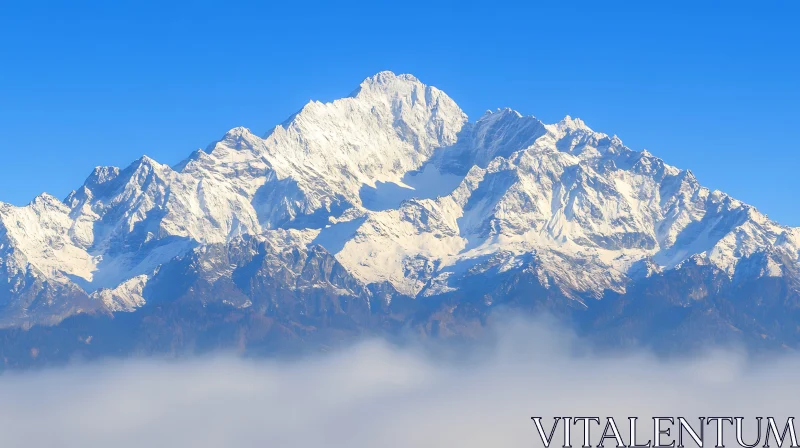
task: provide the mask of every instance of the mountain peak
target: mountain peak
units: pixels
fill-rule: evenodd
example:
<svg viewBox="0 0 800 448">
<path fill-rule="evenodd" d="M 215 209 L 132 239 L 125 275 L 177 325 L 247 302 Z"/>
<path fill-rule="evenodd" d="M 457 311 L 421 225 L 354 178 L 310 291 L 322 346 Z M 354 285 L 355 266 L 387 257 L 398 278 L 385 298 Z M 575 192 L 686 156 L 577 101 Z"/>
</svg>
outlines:
<svg viewBox="0 0 800 448">
<path fill-rule="evenodd" d="M 146 155 L 142 155 L 141 157 L 134 162 L 134 164 L 141 165 L 160 165 L 156 160 Z"/>
<path fill-rule="evenodd" d="M 523 116 L 521 113 L 513 109 L 507 107 L 505 108 L 497 108 L 496 111 L 488 110 L 477 120 L 479 121 L 492 120 L 496 120 L 505 117 L 522 118 Z"/>
<path fill-rule="evenodd" d="M 444 99 L 458 110 L 459 114 L 463 114 L 456 104 L 443 92 L 435 87 L 426 85 L 413 75 L 403 74 L 398 75 L 390 71 L 383 71 L 373 76 L 366 78 L 349 97 L 373 103 L 379 101 L 391 103 L 398 101 L 408 103 L 412 106 L 416 104 L 429 105 L 440 99 Z"/>
<path fill-rule="evenodd" d="M 365 85 L 389 85 L 396 82 L 417 83 L 421 83 L 418 78 L 410 74 L 396 74 L 391 71 L 386 70 L 378 73 L 365 79 L 361 84 L 362 88 Z"/>
<path fill-rule="evenodd" d="M 33 199 L 30 204 L 31 209 L 41 212 L 45 210 L 57 210 L 61 212 L 67 212 L 68 208 L 61 200 L 52 195 L 48 193 L 42 193 Z"/>
<path fill-rule="evenodd" d="M 232 138 L 236 138 L 240 137 L 244 135 L 252 135 L 252 132 L 247 128 L 242 126 L 238 126 L 231 129 L 224 135 L 223 139 Z"/>
<path fill-rule="evenodd" d="M 383 71 L 364 80 L 356 91 L 348 97 L 327 103 L 312 101 L 264 137 L 272 154 L 282 157 L 292 154 L 291 165 L 309 157 L 326 165 L 349 166 L 358 165 L 357 171 L 400 171 L 389 176 L 377 175 L 383 181 L 394 178 L 418 167 L 427 160 L 434 148 L 453 144 L 467 117 L 454 101 L 441 90 L 423 83 L 412 75 Z"/>
<path fill-rule="evenodd" d="M 593 131 L 585 123 L 582 119 L 578 118 L 574 118 L 567 114 L 562 120 L 557 123 L 558 128 L 562 130 L 576 130 Z"/>
<path fill-rule="evenodd" d="M 103 184 L 110 181 L 114 179 L 118 176 L 120 172 L 120 168 L 113 166 L 96 166 L 91 175 L 86 179 L 85 184 L 98 185 Z"/>
<path fill-rule="evenodd" d="M 46 193 L 42 193 L 32 200 L 32 204 L 36 204 L 53 205 L 63 206 L 63 203 L 57 198 L 50 194 L 45 192 Z"/>
<path fill-rule="evenodd" d="M 242 146 L 242 141 L 250 141 L 258 137 L 249 129 L 243 126 L 239 126 L 231 129 L 225 133 L 220 142 L 225 142 L 230 147 L 236 149 L 242 149 L 242 147 L 250 147 L 246 144 Z M 216 147 L 216 143 L 211 145 L 212 150 Z"/>
</svg>

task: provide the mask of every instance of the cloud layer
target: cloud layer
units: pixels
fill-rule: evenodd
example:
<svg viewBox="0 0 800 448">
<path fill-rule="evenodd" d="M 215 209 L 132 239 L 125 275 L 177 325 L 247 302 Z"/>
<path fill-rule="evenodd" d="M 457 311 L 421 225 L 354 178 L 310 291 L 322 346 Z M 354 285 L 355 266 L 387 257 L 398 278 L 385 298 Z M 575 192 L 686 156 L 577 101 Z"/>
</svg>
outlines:
<svg viewBox="0 0 800 448">
<path fill-rule="evenodd" d="M 561 416 L 639 416 L 646 420 L 653 416 L 793 416 L 798 388 L 796 374 L 800 361 L 795 355 L 755 361 L 739 353 L 709 351 L 706 355 L 682 360 L 660 360 L 645 353 L 618 355 L 579 355 L 581 341 L 545 323 L 505 322 L 495 344 L 470 351 L 391 346 L 381 341 L 366 341 L 342 351 L 295 360 L 248 360 L 227 356 L 175 361 L 137 359 L 43 371 L 5 374 L 0 379 L 0 447 L 220 447 L 225 446 L 391 448 L 412 447 L 509 448 L 542 446 L 530 416 Z"/>
</svg>

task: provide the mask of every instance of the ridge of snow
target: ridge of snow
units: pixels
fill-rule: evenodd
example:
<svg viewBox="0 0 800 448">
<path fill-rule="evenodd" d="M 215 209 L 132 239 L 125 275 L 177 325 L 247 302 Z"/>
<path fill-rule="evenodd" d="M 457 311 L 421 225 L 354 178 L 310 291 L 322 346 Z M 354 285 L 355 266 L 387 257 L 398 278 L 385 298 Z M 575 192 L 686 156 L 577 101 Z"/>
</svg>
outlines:
<svg viewBox="0 0 800 448">
<path fill-rule="evenodd" d="M 130 311 L 143 304 L 142 290 L 158 267 L 174 258 L 213 244 L 225 244 L 246 235 L 260 237 L 277 251 L 322 244 L 351 273 L 364 283 L 389 282 L 403 294 L 423 297 L 458 289 L 460 280 L 477 272 L 532 269 L 544 286 L 558 288 L 571 297 L 599 297 L 605 289 L 623 292 L 629 279 L 683 267 L 687 262 L 712 264 L 730 276 L 782 276 L 800 262 L 800 229 L 781 226 L 742 202 L 701 186 L 691 171 L 673 167 L 646 151 L 632 151 L 619 138 L 592 130 L 582 120 L 568 116 L 552 125 L 508 108 L 488 111 L 473 123 L 445 93 L 411 76 L 382 72 L 364 80 L 350 96 L 329 103 L 311 102 L 261 138 L 242 126 L 229 130 L 221 139 L 171 168 L 144 155 L 126 168 L 96 167 L 81 187 L 62 201 L 44 193 L 22 208 L 0 203 L 0 263 L 12 272 L 33 272 L 53 282 L 81 289 L 113 311 Z"/>
</svg>

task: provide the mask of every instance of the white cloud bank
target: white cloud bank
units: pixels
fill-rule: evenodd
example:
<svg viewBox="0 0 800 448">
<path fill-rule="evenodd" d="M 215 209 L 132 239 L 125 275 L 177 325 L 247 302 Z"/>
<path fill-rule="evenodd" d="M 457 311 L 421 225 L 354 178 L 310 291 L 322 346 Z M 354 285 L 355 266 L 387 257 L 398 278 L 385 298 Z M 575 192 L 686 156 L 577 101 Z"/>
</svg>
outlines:
<svg viewBox="0 0 800 448">
<path fill-rule="evenodd" d="M 513 448 L 542 447 L 531 416 L 563 416 L 618 416 L 622 427 L 627 416 L 651 417 L 656 416 L 793 416 L 800 391 L 797 376 L 800 358 L 793 356 L 755 362 L 738 353 L 718 352 L 681 361 L 662 361 L 643 353 L 620 356 L 570 356 L 579 341 L 544 324 L 508 324 L 494 348 L 466 358 L 410 348 L 398 348 L 379 341 L 368 341 L 344 351 L 291 361 L 245 360 L 226 356 L 178 361 L 134 360 L 76 366 L 39 372 L 7 373 L 0 377 L 0 447 L 149 447 L 404 448 L 408 447 Z"/>
</svg>

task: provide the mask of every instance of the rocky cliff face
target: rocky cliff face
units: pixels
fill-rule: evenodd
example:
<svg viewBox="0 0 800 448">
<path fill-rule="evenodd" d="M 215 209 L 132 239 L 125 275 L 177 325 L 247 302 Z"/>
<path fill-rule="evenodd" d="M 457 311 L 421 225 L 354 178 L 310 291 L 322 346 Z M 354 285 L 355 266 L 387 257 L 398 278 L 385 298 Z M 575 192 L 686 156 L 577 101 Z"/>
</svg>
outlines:
<svg viewBox="0 0 800 448">
<path fill-rule="evenodd" d="M 171 168 L 144 156 L 126 168 L 99 167 L 64 202 L 45 194 L 23 208 L 0 204 L 0 326 L 5 327 L 6 350 L 21 350 L 39 340 L 37 352 L 47 352 L 47 336 L 82 325 L 81 347 L 156 350 L 139 331 L 170 340 L 170 348 L 196 345 L 211 332 L 227 333 L 218 343 L 255 346 L 279 339 L 304 340 L 326 334 L 392 333 L 404 328 L 431 335 L 470 336 L 478 333 L 497 305 L 558 314 L 602 340 L 670 346 L 672 342 L 706 334 L 722 340 L 743 339 L 769 345 L 797 346 L 800 230 L 775 224 L 751 206 L 700 185 L 690 171 L 673 167 L 647 152 L 630 150 L 616 137 L 594 131 L 571 116 L 551 125 L 508 109 L 489 112 L 473 123 L 446 94 L 410 76 L 384 72 L 365 80 L 350 97 L 325 104 L 312 102 L 262 138 L 241 127 L 231 130 L 220 140 Z M 132 339 L 119 339 L 124 327 Z"/>
</svg>

